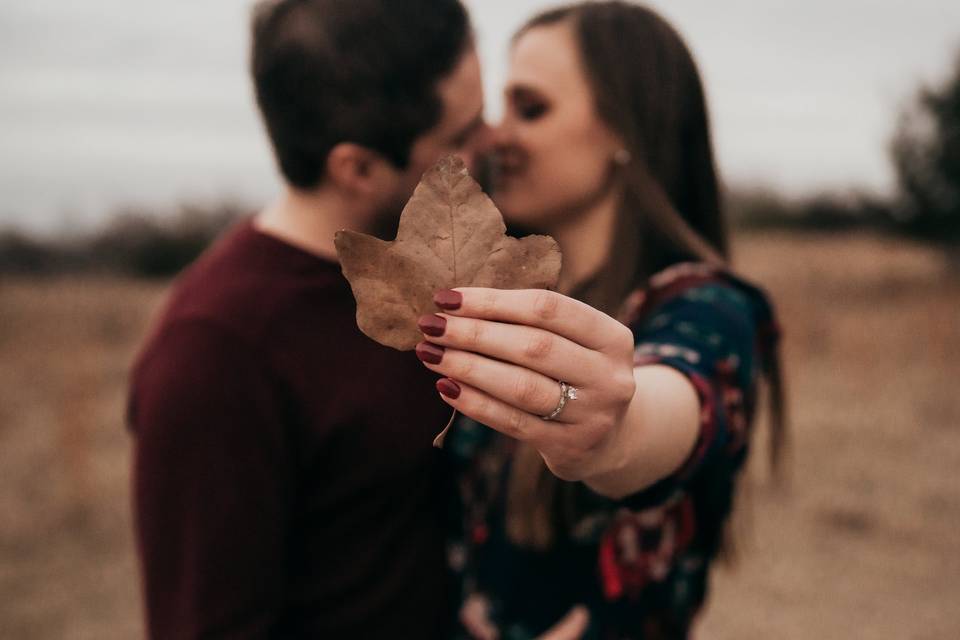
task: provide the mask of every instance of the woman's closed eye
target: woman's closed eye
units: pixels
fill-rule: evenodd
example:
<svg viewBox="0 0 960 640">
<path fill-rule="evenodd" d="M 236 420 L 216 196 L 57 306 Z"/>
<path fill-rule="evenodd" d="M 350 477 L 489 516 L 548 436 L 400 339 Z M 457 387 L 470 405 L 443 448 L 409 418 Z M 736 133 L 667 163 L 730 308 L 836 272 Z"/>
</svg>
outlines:
<svg viewBox="0 0 960 640">
<path fill-rule="evenodd" d="M 530 102 L 516 105 L 516 109 L 519 116 L 524 120 L 531 121 L 538 119 L 546 113 L 548 109 L 546 104 L 542 102 Z"/>
<path fill-rule="evenodd" d="M 527 121 L 537 120 L 546 114 L 549 110 L 549 105 L 547 101 L 541 97 L 526 89 L 518 88 L 511 92 L 509 97 L 512 109 L 520 119 Z"/>
</svg>

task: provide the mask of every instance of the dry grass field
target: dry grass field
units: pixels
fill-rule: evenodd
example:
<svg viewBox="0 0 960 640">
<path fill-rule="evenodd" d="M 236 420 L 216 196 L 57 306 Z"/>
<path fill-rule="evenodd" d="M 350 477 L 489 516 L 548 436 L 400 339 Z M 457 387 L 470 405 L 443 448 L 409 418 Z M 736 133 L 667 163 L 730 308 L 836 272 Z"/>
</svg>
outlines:
<svg viewBox="0 0 960 640">
<path fill-rule="evenodd" d="M 960 480 L 960 275 L 949 273 L 939 253 L 922 247 L 869 236 L 762 234 L 743 235 L 736 246 L 739 267 L 773 292 L 786 330 L 785 355 L 794 429 L 788 482 L 778 490 L 767 480 L 762 456 L 755 455 L 748 506 L 736 523 L 743 539 L 738 566 L 715 573 L 712 599 L 698 636 L 700 640 L 877 638 L 930 640 L 960 637 Z M 0 280 L 0 639 L 140 638 L 140 600 L 132 544 L 128 487 L 130 441 L 122 423 L 126 371 L 151 314 L 162 301 L 165 285 L 115 279 Z"/>
</svg>

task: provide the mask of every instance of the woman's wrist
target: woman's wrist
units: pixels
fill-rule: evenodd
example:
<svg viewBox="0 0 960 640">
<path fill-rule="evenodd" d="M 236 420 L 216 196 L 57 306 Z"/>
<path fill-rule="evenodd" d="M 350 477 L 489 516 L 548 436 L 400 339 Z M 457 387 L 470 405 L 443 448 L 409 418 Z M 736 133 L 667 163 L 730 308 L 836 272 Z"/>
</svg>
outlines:
<svg viewBox="0 0 960 640">
<path fill-rule="evenodd" d="M 620 499 L 644 489 L 677 470 L 692 450 L 699 432 L 699 399 L 689 380 L 673 368 L 661 365 L 650 365 L 633 369 L 636 386 L 634 396 L 624 415 L 595 459 L 591 472 L 584 477 L 583 482 L 594 491 L 611 499 Z"/>
<path fill-rule="evenodd" d="M 632 474 L 630 469 L 636 461 L 636 452 L 630 441 L 631 433 L 638 426 L 630 424 L 626 414 L 612 431 L 594 460 L 589 473 L 581 481 L 595 492 L 610 499 L 620 499 L 636 491 L 630 479 Z"/>
</svg>

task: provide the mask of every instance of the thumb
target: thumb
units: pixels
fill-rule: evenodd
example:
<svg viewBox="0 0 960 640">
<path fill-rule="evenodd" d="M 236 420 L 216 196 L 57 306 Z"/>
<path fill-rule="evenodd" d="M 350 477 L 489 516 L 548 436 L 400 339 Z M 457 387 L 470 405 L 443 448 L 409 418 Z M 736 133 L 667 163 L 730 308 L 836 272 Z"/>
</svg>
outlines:
<svg viewBox="0 0 960 640">
<path fill-rule="evenodd" d="M 543 634 L 536 640 L 579 640 L 585 632 L 589 623 L 589 613 L 586 607 L 582 605 L 577 605 L 570 610 L 561 620 Z"/>
</svg>

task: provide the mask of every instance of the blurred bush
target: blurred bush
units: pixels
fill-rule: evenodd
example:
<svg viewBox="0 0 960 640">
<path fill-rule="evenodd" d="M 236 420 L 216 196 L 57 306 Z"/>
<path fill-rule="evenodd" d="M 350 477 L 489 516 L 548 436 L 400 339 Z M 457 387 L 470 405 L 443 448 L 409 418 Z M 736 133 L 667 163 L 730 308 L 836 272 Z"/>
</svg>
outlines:
<svg viewBox="0 0 960 640">
<path fill-rule="evenodd" d="M 184 205 L 174 216 L 165 217 L 129 210 L 119 212 L 107 226 L 88 240 L 85 250 L 95 267 L 141 277 L 167 277 L 175 274 L 191 262 L 229 225 L 247 212 L 244 208 L 232 203 L 225 203 L 211 207 Z"/>
<path fill-rule="evenodd" d="M 732 189 L 726 197 L 726 207 L 731 223 L 735 228 L 758 229 L 772 229 L 838 231 L 867 228 L 878 229 L 888 229 L 891 225 L 891 211 L 889 205 L 881 199 L 865 193 L 856 192 L 844 193 L 820 193 L 809 196 L 790 198 L 768 188 Z"/>
<path fill-rule="evenodd" d="M 103 228 L 88 234 L 71 238 L 38 239 L 15 231 L 0 232 L 0 274 L 57 274 L 71 272 L 108 272 L 148 278 L 162 278 L 174 275 L 191 262 L 231 223 L 251 212 L 249 208 L 230 201 L 210 206 L 184 204 L 171 216 L 143 209 L 129 208 L 118 211 Z"/>
<path fill-rule="evenodd" d="M 939 86 L 925 86 L 920 88 L 913 103 L 902 112 L 890 148 L 898 180 L 898 196 L 894 208 L 898 227 L 914 236 L 942 243 L 960 243 L 960 52 L 958 52 L 950 76 Z"/>
<path fill-rule="evenodd" d="M 42 241 L 12 230 L 0 232 L 0 274 L 35 274 L 58 273 L 73 270 L 79 267 L 82 260 L 63 242 Z"/>
</svg>

